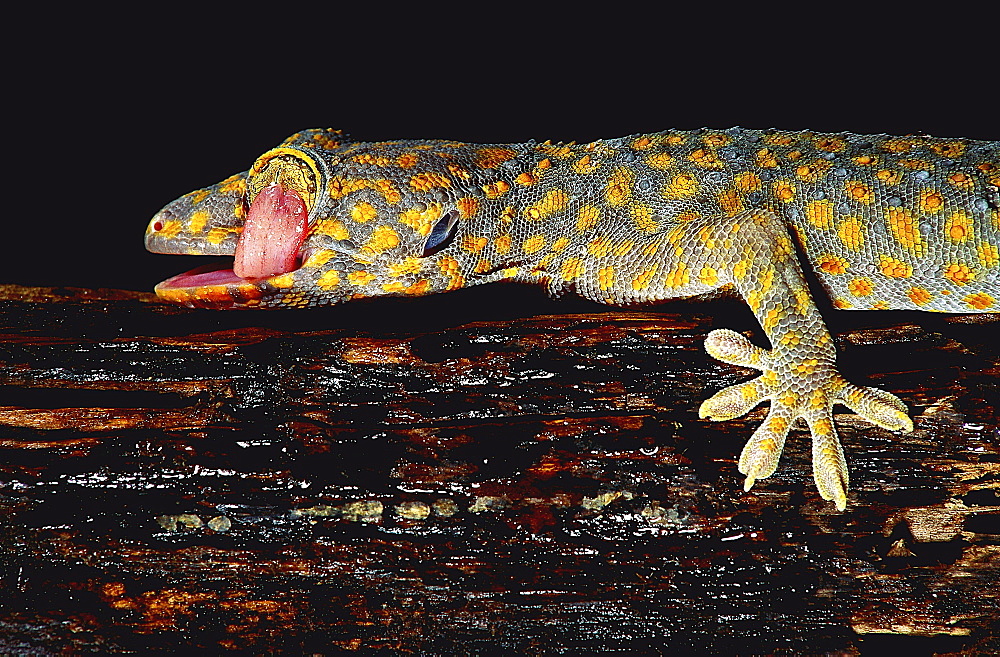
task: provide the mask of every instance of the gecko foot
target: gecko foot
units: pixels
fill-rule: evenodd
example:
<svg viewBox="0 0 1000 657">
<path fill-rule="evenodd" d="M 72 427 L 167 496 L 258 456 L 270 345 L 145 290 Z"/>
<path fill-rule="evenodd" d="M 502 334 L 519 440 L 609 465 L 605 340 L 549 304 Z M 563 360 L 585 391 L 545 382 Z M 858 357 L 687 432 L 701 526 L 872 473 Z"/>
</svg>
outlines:
<svg viewBox="0 0 1000 657">
<path fill-rule="evenodd" d="M 850 384 L 837 372 L 832 361 L 802 358 L 757 347 L 740 334 L 727 329 L 711 331 L 706 341 L 706 348 L 710 355 L 725 362 L 759 370 L 763 373 L 751 381 L 727 387 L 702 403 L 699 413 L 702 418 L 720 421 L 742 416 L 764 401 L 770 402 L 771 407 L 764 421 L 745 445 L 739 461 L 739 471 L 746 475 L 745 490 L 750 490 L 756 480 L 770 476 L 775 471 L 789 430 L 799 418 L 805 420 L 812 436 L 812 447 L 814 480 L 822 498 L 834 502 L 838 510 L 845 510 L 847 501 L 848 471 L 842 448 L 834 426 L 832 408 L 836 404 L 844 405 L 871 422 L 889 430 L 910 432 L 913 427 L 905 406 L 898 398 L 882 390 Z"/>
</svg>

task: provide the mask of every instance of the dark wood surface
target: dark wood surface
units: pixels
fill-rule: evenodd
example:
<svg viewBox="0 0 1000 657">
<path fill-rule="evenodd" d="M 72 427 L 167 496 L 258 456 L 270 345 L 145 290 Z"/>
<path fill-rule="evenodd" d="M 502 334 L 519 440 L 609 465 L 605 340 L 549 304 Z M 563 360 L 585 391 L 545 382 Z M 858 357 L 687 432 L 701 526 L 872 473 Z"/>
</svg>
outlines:
<svg viewBox="0 0 1000 657">
<path fill-rule="evenodd" d="M 179 651 L 223 654 L 378 652 L 389 654 L 875 654 L 897 649 L 911 654 L 988 654 L 998 650 L 1000 603 L 1000 325 L 995 317 L 904 313 L 832 313 L 845 375 L 894 392 L 911 408 L 917 431 L 899 437 L 844 413 L 836 416 L 851 466 L 850 506 L 843 514 L 818 498 L 812 483 L 807 434 L 794 430 L 778 472 L 746 494 L 734 460 L 764 411 L 724 424 L 698 420 L 699 401 L 752 373 L 711 360 L 701 345 L 710 328 L 729 325 L 763 343 L 751 316 L 736 303 L 672 304 L 657 312 L 606 312 L 569 302 L 566 315 L 534 316 L 503 286 L 411 301 L 380 301 L 318 311 L 220 313 L 173 308 L 131 291 L 0 287 L 0 575 L 0 654 L 56 654 Z"/>
</svg>

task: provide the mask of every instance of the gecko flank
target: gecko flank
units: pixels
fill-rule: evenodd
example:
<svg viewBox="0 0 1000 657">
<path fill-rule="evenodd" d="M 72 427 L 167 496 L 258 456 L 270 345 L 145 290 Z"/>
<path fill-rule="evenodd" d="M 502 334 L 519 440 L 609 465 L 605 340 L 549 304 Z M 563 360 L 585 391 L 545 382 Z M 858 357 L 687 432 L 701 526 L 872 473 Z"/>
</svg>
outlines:
<svg viewBox="0 0 1000 657">
<path fill-rule="evenodd" d="M 258 159 L 248 171 L 174 201 L 152 218 L 146 233 L 147 249 L 161 253 L 235 255 L 233 270 L 196 269 L 158 284 L 161 298 L 195 307 L 308 307 L 383 295 L 422 295 L 502 280 L 537 282 L 556 295 L 571 291 L 602 303 L 628 305 L 730 290 L 749 303 L 771 343 L 769 351 L 726 328 L 709 333 L 705 348 L 717 359 L 761 371 L 755 379 L 720 391 L 701 405 L 700 416 L 721 421 L 741 416 L 762 402 L 770 402 L 769 414 L 745 446 L 738 464 L 747 488 L 775 471 L 789 428 L 801 417 L 812 431 L 814 479 L 822 497 L 845 509 L 848 471 L 833 422 L 832 406 L 840 403 L 887 430 L 912 431 L 905 405 L 886 391 L 851 384 L 837 373 L 834 343 L 808 291 L 802 267 L 812 270 L 835 307 L 843 309 L 912 309 L 961 313 L 1000 312 L 1000 142 L 953 139 L 735 129 L 675 131 L 598 141 L 584 145 L 541 143 L 482 145 L 433 140 L 363 143 L 329 128 L 299 132 Z"/>
</svg>

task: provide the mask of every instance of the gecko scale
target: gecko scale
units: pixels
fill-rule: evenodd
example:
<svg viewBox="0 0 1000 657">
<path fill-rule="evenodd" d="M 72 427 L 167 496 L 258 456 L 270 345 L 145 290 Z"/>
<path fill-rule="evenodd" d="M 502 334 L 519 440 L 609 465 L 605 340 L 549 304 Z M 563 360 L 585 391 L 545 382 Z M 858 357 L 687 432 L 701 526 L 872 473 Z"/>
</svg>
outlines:
<svg viewBox="0 0 1000 657">
<path fill-rule="evenodd" d="M 260 157 L 249 170 L 171 202 L 149 222 L 146 248 L 159 253 L 235 255 L 234 269 L 197 269 L 161 282 L 155 291 L 166 300 L 197 307 L 310 307 L 384 295 L 422 295 L 502 280 L 541 283 L 554 295 L 572 292 L 606 304 L 629 305 L 731 290 L 751 307 L 772 345 L 768 351 L 728 328 L 709 332 L 705 348 L 716 359 L 762 371 L 754 380 L 725 388 L 701 404 L 700 416 L 717 420 L 737 418 L 766 400 L 771 405 L 766 418 L 747 443 L 738 462 L 747 488 L 775 471 L 790 425 L 803 418 L 812 434 L 814 479 L 822 497 L 845 509 L 849 473 L 833 422 L 832 405 L 841 403 L 882 428 L 907 432 L 914 428 L 903 403 L 889 392 L 850 383 L 836 371 L 834 342 L 810 294 L 802 268 L 812 271 L 837 309 L 912 309 L 958 313 L 1000 312 L 1000 142 L 909 136 L 838 134 L 733 128 L 726 130 L 671 131 L 577 144 L 535 143 L 478 145 L 438 139 L 361 143 L 332 128 L 302 131 Z"/>
</svg>

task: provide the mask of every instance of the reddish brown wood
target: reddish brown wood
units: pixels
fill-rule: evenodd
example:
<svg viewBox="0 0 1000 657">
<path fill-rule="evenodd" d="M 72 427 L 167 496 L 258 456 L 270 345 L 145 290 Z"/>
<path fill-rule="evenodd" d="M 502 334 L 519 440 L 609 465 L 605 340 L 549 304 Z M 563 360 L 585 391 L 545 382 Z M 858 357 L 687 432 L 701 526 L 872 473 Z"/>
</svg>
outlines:
<svg viewBox="0 0 1000 657">
<path fill-rule="evenodd" d="M 168 651 L 321 653 L 356 650 L 425 654 L 603 652 L 814 653 L 892 650 L 974 654 L 997 650 L 1000 562 L 1000 357 L 996 316 L 961 317 L 913 313 L 832 313 L 844 371 L 852 379 L 891 390 L 910 405 L 918 431 L 897 437 L 845 413 L 836 416 L 852 468 L 850 506 L 845 514 L 819 499 L 812 485 L 806 434 L 795 430 L 778 473 L 744 494 L 734 459 L 764 412 L 729 423 L 705 423 L 696 416 L 700 400 L 752 373 L 712 361 L 701 348 L 707 330 L 724 324 L 761 337 L 737 304 L 670 305 L 661 313 L 599 312 L 596 306 L 566 304 L 572 314 L 531 317 L 514 303 L 470 311 L 477 292 L 286 313 L 218 313 L 172 308 L 135 292 L 0 287 L 0 550 L 4 592 L 0 605 L 0 651 Z"/>
</svg>

